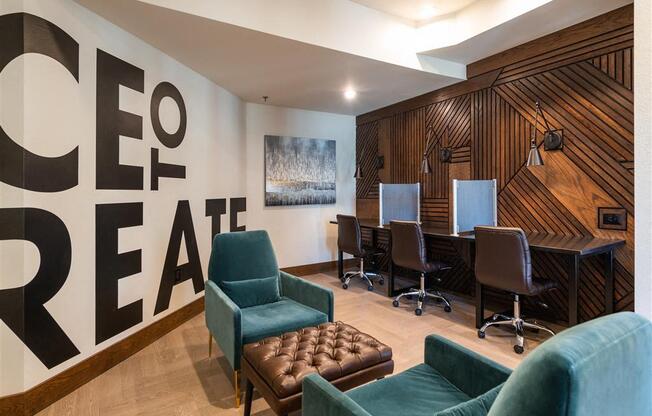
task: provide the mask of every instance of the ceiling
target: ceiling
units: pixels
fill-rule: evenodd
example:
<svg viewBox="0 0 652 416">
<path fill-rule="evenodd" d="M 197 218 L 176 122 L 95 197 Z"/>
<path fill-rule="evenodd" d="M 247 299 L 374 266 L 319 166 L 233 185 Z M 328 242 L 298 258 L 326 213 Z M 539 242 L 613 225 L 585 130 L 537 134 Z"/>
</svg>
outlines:
<svg viewBox="0 0 652 416">
<path fill-rule="evenodd" d="M 357 115 L 460 81 L 457 79 L 395 65 L 284 38 L 131 0 L 76 0 L 81 4 L 130 32 L 237 95 L 247 102 L 262 103 L 262 96 L 269 96 L 267 104 L 345 114 Z M 343 91 L 352 86 L 358 92 L 356 100 L 348 101 L 343 98 Z M 175 27 L 183 30 L 170 30 Z"/>
<path fill-rule="evenodd" d="M 557 31 L 626 5 L 632 3 L 632 0 L 555 0 L 532 10 L 506 22 L 491 28 L 452 46 L 422 52 L 422 54 L 456 62 L 464 64 L 469 64 Z"/>
<path fill-rule="evenodd" d="M 305 0 L 283 0 L 275 7 L 263 11 L 260 7 L 270 7 L 266 0 L 188 0 L 178 3 L 174 0 L 75 0 L 79 3 L 138 37 L 248 102 L 261 103 L 263 96 L 269 96 L 268 104 L 343 114 L 358 115 L 459 82 L 461 72 L 434 70 L 452 66 L 464 70 L 464 65 L 622 6 L 632 0 L 549 0 L 545 5 L 489 28 L 454 45 L 420 52 L 404 38 L 417 42 L 419 28 L 405 24 L 402 20 L 366 7 L 397 9 L 392 13 L 409 13 L 429 1 L 405 0 L 312 0 L 320 2 L 311 7 Z M 491 8 L 499 4 L 512 4 L 507 0 L 431 0 L 442 12 L 465 8 L 452 15 L 457 19 L 478 6 Z M 391 50 L 388 41 L 396 42 L 405 56 L 426 63 L 423 68 L 406 65 L 384 58 L 382 52 Z M 342 96 L 347 87 L 358 91 L 356 99 L 349 101 Z M 213 15 L 183 10 L 186 5 L 196 6 L 196 10 L 213 11 Z M 423 28 L 441 23 L 450 17 L 442 16 Z M 240 13 L 240 19 L 229 19 L 228 13 Z M 345 11 L 337 16 L 330 8 L 337 7 Z M 359 52 L 374 49 L 377 55 Z M 319 6 L 332 15 L 314 10 Z M 394 35 L 399 32 L 406 37 L 398 39 Z M 487 24 L 486 13 L 480 13 Z M 372 23 L 362 21 L 368 16 Z M 347 47 L 354 44 L 357 49 Z"/>
<path fill-rule="evenodd" d="M 437 17 L 456 12 L 479 0 L 351 0 L 355 2 L 378 11 L 398 17 L 417 25 L 428 22 Z"/>
</svg>

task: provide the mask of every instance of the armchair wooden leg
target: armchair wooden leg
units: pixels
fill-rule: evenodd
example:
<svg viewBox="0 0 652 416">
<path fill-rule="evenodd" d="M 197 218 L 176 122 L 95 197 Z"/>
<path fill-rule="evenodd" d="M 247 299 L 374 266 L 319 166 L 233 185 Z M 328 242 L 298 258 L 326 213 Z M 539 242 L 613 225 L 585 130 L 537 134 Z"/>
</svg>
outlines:
<svg viewBox="0 0 652 416">
<path fill-rule="evenodd" d="M 208 358 L 211 358 L 212 352 L 212 336 L 209 331 L 208 348 Z"/>
<path fill-rule="evenodd" d="M 240 371 L 238 370 L 233 373 L 234 378 L 235 396 L 235 407 L 239 409 L 241 401 L 240 380 Z"/>
</svg>

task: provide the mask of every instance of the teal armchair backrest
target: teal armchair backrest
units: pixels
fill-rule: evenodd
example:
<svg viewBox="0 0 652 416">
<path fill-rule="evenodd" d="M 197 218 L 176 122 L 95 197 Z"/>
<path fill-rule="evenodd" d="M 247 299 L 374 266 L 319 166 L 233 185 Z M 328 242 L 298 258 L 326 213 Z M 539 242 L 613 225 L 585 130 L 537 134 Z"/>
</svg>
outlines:
<svg viewBox="0 0 652 416">
<path fill-rule="evenodd" d="M 214 237 L 212 250 L 209 262 L 208 279 L 218 284 L 222 281 L 229 281 L 262 278 L 278 275 L 279 270 L 272 244 L 267 232 L 263 230 L 237 232 L 218 234 Z"/>
<path fill-rule="evenodd" d="M 489 412 L 489 416 L 510 415 L 550 416 L 611 415 L 652 415 L 652 322 L 641 316 L 628 311 L 599 318 L 566 330 L 545 342 L 529 355 L 516 369 L 508 379 Z"/>
</svg>

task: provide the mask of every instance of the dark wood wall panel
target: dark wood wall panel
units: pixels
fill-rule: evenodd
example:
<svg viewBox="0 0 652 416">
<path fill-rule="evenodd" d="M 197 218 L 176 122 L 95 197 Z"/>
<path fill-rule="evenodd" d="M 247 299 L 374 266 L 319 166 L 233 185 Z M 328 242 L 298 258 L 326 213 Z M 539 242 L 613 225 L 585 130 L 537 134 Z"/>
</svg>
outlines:
<svg viewBox="0 0 652 416">
<path fill-rule="evenodd" d="M 378 181 L 378 175 L 375 163 L 378 150 L 378 134 L 379 130 L 377 121 L 358 126 L 356 130 L 356 153 L 357 161 L 361 166 L 363 174 L 363 178 L 356 180 L 356 199 L 371 198 L 377 198 Z"/>
<path fill-rule="evenodd" d="M 451 178 L 497 179 L 499 195 L 499 224 L 542 233 L 623 238 L 628 244 L 616 252 L 614 296 L 617 310 L 633 309 L 634 127 L 633 104 L 633 8 L 628 6 L 470 65 L 467 69 L 469 80 L 358 117 L 358 151 L 375 151 L 385 158 L 385 169 L 358 182 L 359 205 L 377 197 L 378 180 L 394 183 L 421 183 L 423 191 L 421 211 L 423 221 L 444 225 L 449 224 L 449 183 Z M 567 317 L 567 258 L 537 252 L 532 258 L 536 275 L 558 280 L 561 289 L 527 301 L 526 308 L 561 322 Z M 564 150 L 542 153 L 546 165 L 536 168 L 525 167 L 535 116 L 534 103 L 539 100 L 551 127 L 564 129 Z M 473 295 L 473 276 L 463 249 L 448 242 L 431 240 L 428 249 L 431 256 L 449 261 L 454 266 L 441 281 L 445 289 L 468 295 Z M 590 258 L 582 261 L 579 308 L 580 318 L 585 320 L 603 314 L 604 284 L 602 259 Z M 628 231 L 601 230 L 597 226 L 598 206 L 622 207 L 628 212 Z M 432 126 L 441 143 L 429 158 L 434 174 L 422 175 L 419 170 L 428 126 Z M 452 148 L 452 163 L 440 163 L 438 155 L 442 147 Z M 506 300 L 503 294 L 489 291 L 488 299 L 498 302 Z M 541 146 L 544 127 L 540 120 L 537 130 L 537 143 Z M 550 305 L 549 310 L 540 310 L 538 300 Z M 388 248 L 388 235 L 378 238 Z M 371 167 L 366 155 L 363 159 L 365 168 Z"/>
<path fill-rule="evenodd" d="M 631 47 L 611 53 L 593 58 L 592 63 L 595 67 L 631 91 L 633 87 L 633 56 L 632 58 L 633 50 Z"/>
</svg>

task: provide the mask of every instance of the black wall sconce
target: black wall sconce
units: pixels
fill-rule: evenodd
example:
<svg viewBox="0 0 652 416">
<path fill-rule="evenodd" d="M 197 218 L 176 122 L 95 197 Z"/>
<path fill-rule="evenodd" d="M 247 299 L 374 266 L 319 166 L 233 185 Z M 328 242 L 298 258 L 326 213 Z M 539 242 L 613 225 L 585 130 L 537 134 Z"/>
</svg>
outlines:
<svg viewBox="0 0 652 416">
<path fill-rule="evenodd" d="M 355 179 L 359 179 L 363 178 L 362 168 L 361 167 L 360 160 L 364 154 L 365 153 L 361 152 L 360 158 L 356 158 L 356 164 L 354 176 Z"/>
<path fill-rule="evenodd" d="M 544 151 L 561 150 L 563 147 L 563 129 L 552 130 L 542 110 L 539 100 L 535 102 L 536 110 L 534 128 L 530 140 L 530 149 L 526 164 L 527 167 L 536 166 L 541 166 L 544 164 L 538 149 L 536 142 L 536 138 L 539 115 L 542 117 L 545 127 L 543 138 L 544 138 Z"/>
<path fill-rule="evenodd" d="M 428 125 L 426 134 L 427 138 L 425 151 L 424 151 L 421 164 L 421 173 L 426 174 L 431 174 L 432 170 L 428 158 L 438 143 L 439 144 L 441 142 L 441 138 L 434 138 L 435 134 L 433 125 Z M 440 148 L 439 157 L 440 162 L 445 163 L 450 162 L 452 158 L 452 149 L 446 147 L 441 149 Z M 449 129 L 447 126 L 446 132 L 447 138 L 449 134 Z"/>
<path fill-rule="evenodd" d="M 356 167 L 354 177 L 355 179 L 359 179 L 363 178 L 363 175 L 360 163 L 358 163 L 360 162 L 356 163 Z"/>
<path fill-rule="evenodd" d="M 384 168 L 384 156 L 380 155 L 376 157 L 376 169 L 379 170 Z"/>
<path fill-rule="evenodd" d="M 452 156 L 452 149 L 447 147 L 448 148 L 442 148 L 440 151 L 440 161 L 443 163 L 447 163 L 451 162 Z"/>
</svg>

